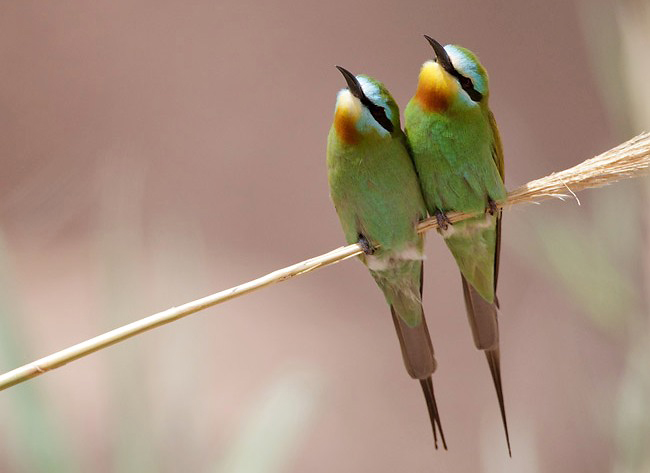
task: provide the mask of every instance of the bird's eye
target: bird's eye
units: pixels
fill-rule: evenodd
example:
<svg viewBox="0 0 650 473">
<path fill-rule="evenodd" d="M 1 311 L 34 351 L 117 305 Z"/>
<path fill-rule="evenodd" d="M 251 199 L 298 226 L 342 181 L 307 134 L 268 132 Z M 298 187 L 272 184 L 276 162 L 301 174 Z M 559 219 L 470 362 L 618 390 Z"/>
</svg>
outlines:
<svg viewBox="0 0 650 473">
<path fill-rule="evenodd" d="M 391 134 L 394 128 L 392 122 L 389 120 L 383 107 L 374 105 L 374 106 L 369 108 L 369 110 L 374 119 L 385 129 Z"/>
<path fill-rule="evenodd" d="M 482 101 L 483 95 L 475 89 L 472 80 L 466 77 L 459 74 L 456 76 L 461 86 L 470 97 L 473 101 L 477 102 Z"/>
</svg>

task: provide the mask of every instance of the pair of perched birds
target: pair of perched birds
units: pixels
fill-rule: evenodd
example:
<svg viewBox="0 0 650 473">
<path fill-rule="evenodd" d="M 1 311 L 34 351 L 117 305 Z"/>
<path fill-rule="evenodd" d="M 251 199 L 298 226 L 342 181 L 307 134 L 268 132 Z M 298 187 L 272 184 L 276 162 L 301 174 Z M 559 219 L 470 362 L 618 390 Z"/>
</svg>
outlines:
<svg viewBox="0 0 650 473">
<path fill-rule="evenodd" d="M 476 347 L 485 353 L 497 394 L 509 452 L 510 445 L 501 383 L 496 291 L 499 263 L 501 212 L 496 203 L 505 199 L 503 152 L 498 129 L 488 105 L 488 76 L 473 52 L 456 45 L 444 45 L 425 35 L 434 52 L 434 59 L 426 61 L 421 68 L 416 93 L 406 107 L 404 133 L 401 128 L 398 106 L 383 84 L 365 75 L 356 76 L 337 65 L 349 86 L 338 93 L 333 124 L 329 132 L 327 150 L 328 179 L 332 198 L 348 243 L 359 243 L 365 253 L 360 257 L 382 290 L 390 307 L 406 368 L 411 377 L 420 380 L 428 408 L 436 446 L 438 430 L 443 446 L 447 448 L 436 403 L 431 376 L 436 368 L 436 361 L 422 306 L 423 262 L 424 237 L 416 231 L 417 223 L 428 215 L 436 217 L 439 228 L 460 269 L 467 314 Z M 451 225 L 445 213 L 453 211 L 479 214 Z"/>
</svg>

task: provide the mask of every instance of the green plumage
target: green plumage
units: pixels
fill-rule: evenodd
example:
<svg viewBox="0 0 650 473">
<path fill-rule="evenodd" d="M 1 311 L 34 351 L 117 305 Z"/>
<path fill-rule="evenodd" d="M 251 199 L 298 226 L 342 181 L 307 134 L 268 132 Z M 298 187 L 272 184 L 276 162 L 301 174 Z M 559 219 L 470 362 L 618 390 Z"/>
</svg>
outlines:
<svg viewBox="0 0 650 473">
<path fill-rule="evenodd" d="M 339 93 L 334 122 L 328 135 L 327 152 L 327 164 L 330 193 L 348 243 L 367 242 L 367 252 L 360 257 L 381 289 L 390 308 L 406 368 L 411 377 L 419 379 L 426 399 L 437 449 L 436 425 L 442 436 L 443 444 L 446 448 L 435 401 L 431 376 L 436 367 L 433 350 L 422 307 L 422 267 L 424 237 L 416 232 L 417 223 L 426 216 L 426 208 L 412 161 L 407 150 L 405 137 L 400 127 L 399 112 L 394 100 L 382 84 L 366 76 L 354 76 L 340 68 L 350 88 Z"/>
<path fill-rule="evenodd" d="M 328 175 L 331 196 L 338 214 L 348 243 L 356 243 L 362 234 L 372 247 L 380 246 L 371 257 L 361 256 L 364 263 L 378 260 L 374 267 L 380 267 L 385 264 L 385 269 L 376 271 L 371 269 L 371 273 L 383 291 L 388 303 L 396 307 L 398 315 L 410 326 L 416 326 L 421 322 L 420 289 L 420 260 L 403 260 L 396 255 L 410 251 L 412 257 L 423 251 L 423 237 L 415 232 L 416 223 L 426 216 L 426 210 L 412 164 L 405 147 L 401 130 L 385 137 L 373 132 L 363 135 L 358 143 L 349 146 L 337 136 L 336 130 L 331 128 L 328 139 Z"/>
<path fill-rule="evenodd" d="M 406 129 L 429 213 L 433 214 L 437 211 L 484 212 L 488 205 L 488 196 L 497 201 L 506 198 L 506 191 L 495 158 L 495 136 L 490 123 L 489 112 L 486 102 L 475 108 L 451 110 L 447 113 L 428 113 L 413 99 L 408 105 L 405 112 Z M 489 303 L 494 301 L 494 274 L 497 218 L 482 215 L 473 219 L 455 224 L 449 231 L 445 240 L 465 277 Z"/>
<path fill-rule="evenodd" d="M 436 61 L 428 61 L 422 66 L 416 94 L 405 109 L 405 130 L 429 214 L 437 216 L 442 223 L 447 212 L 479 213 L 479 216 L 450 225 L 441 232 L 460 269 L 467 314 L 476 347 L 485 352 L 498 398 L 509 451 L 510 447 L 501 380 L 498 323 L 498 301 L 496 295 L 500 249 L 501 213 L 494 204 L 507 198 L 503 180 L 503 155 L 498 129 L 488 105 L 488 80 L 486 72 L 472 52 L 457 46 L 442 46 L 431 38 L 427 37 L 435 53 Z"/>
</svg>

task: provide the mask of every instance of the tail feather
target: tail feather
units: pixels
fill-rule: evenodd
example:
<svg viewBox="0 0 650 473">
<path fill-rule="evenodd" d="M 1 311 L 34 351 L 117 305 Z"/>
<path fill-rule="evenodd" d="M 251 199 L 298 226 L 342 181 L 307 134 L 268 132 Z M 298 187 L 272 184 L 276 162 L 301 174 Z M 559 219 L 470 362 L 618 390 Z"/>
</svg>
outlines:
<svg viewBox="0 0 650 473">
<path fill-rule="evenodd" d="M 502 421 L 504 428 L 509 456 L 512 457 L 510 441 L 505 408 L 501 379 L 500 360 L 500 352 L 498 347 L 494 349 L 485 350 L 485 353 L 495 387 L 498 399 Z"/>
<path fill-rule="evenodd" d="M 511 450 L 505 408 L 501 377 L 497 310 L 498 304 L 496 297 L 494 304 L 487 302 L 467 281 L 463 275 L 461 275 L 468 319 L 472 332 L 475 344 L 477 348 L 484 351 L 490 370 L 498 400 L 508 448 L 509 455 L 511 456 Z"/>
<path fill-rule="evenodd" d="M 438 430 L 445 449 L 448 449 L 442 428 L 435 398 L 431 376 L 437 366 L 434 351 L 422 306 L 423 261 L 412 261 L 410 268 L 412 279 L 408 280 L 406 284 L 396 284 L 384 274 L 377 272 L 371 272 L 382 289 L 390 306 L 392 318 L 399 341 L 405 368 L 411 377 L 419 380 L 424 394 L 434 437 L 434 446 L 438 449 Z"/>
<path fill-rule="evenodd" d="M 476 347 L 481 350 L 487 350 L 498 346 L 499 335 L 498 330 L 497 309 L 495 305 L 488 302 L 469 284 L 465 277 L 461 274 L 463 290 L 468 318 Z"/>
<path fill-rule="evenodd" d="M 437 366 L 431 341 L 425 319 L 422 316 L 422 323 L 414 327 L 409 327 L 396 312 L 392 305 L 391 310 L 392 317 L 399 340 L 404 363 L 407 371 L 412 378 L 417 379 L 423 379 L 431 375 L 435 370 Z"/>
<path fill-rule="evenodd" d="M 425 397 L 433 432 L 435 449 L 438 449 L 438 441 L 436 427 L 439 430 L 442 443 L 444 449 L 447 450 L 447 446 L 446 441 L 442 427 L 433 388 L 432 379 L 430 375 L 429 377 L 419 380 Z"/>
<path fill-rule="evenodd" d="M 422 322 L 414 328 L 407 325 L 391 306 L 392 317 L 398 337 L 406 370 L 412 378 L 419 380 L 425 397 L 434 438 L 434 443 L 436 450 L 438 446 L 438 438 L 437 431 L 439 431 L 444 449 L 447 450 L 447 445 L 442 427 L 435 397 L 431 375 L 436 370 L 436 361 L 426 321 L 423 315 Z"/>
</svg>

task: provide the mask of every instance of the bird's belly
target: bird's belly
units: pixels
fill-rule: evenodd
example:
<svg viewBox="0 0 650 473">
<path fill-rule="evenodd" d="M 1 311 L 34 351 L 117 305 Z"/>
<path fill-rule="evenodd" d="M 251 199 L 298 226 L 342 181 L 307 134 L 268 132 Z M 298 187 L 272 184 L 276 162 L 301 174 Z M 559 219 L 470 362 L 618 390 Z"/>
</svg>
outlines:
<svg viewBox="0 0 650 473">
<path fill-rule="evenodd" d="M 405 261 L 418 261 L 426 259 L 422 250 L 422 249 L 415 244 L 406 247 L 399 251 L 385 252 L 381 252 L 377 255 L 366 255 L 366 264 L 371 271 L 384 271 L 393 270 L 395 266 L 399 266 Z"/>
<path fill-rule="evenodd" d="M 473 218 L 467 219 L 448 226 L 447 229 L 441 229 L 440 232 L 445 239 L 453 237 L 467 241 L 471 241 L 473 245 L 487 248 L 493 243 L 485 241 L 485 230 L 491 229 L 495 223 L 495 217 L 489 213 L 485 213 Z M 481 252 L 481 248 L 476 248 L 476 251 Z"/>
</svg>

